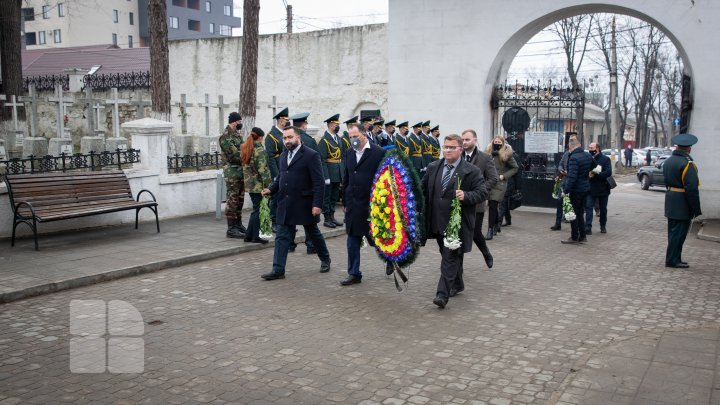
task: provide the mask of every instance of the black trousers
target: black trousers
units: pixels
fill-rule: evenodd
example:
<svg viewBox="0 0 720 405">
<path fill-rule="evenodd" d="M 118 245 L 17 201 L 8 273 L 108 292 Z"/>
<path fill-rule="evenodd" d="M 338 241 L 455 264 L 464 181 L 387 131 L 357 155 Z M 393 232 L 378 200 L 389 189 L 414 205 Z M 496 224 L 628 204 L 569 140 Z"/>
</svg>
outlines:
<svg viewBox="0 0 720 405">
<path fill-rule="evenodd" d="M 679 264 L 682 260 L 682 249 L 688 233 L 691 224 L 691 220 L 684 220 L 668 219 L 668 244 L 666 252 L 666 265 L 673 266 Z"/>
<path fill-rule="evenodd" d="M 571 221 L 571 238 L 574 240 L 581 240 L 586 238 L 585 217 L 584 219 L 586 198 L 588 193 L 586 192 L 574 192 L 570 194 L 570 201 L 576 216 L 575 220 Z"/>
<path fill-rule="evenodd" d="M 484 212 L 476 212 L 476 216 L 475 227 L 473 233 L 473 240 L 476 245 L 483 255 L 485 257 L 490 253 L 485 239 L 483 233 L 482 229 L 482 225 L 484 217 Z"/>
<path fill-rule="evenodd" d="M 464 289 L 463 272 L 463 249 L 451 250 L 445 247 L 442 236 L 438 236 L 436 239 L 442 258 L 440 268 L 441 274 L 438 283 L 436 295 L 449 299 L 451 289 L 460 291 Z"/>
<path fill-rule="evenodd" d="M 260 225 L 259 210 L 262 199 L 261 193 L 249 193 L 252 202 L 253 208 L 252 212 L 249 219 L 246 236 L 246 241 L 257 241 L 259 238 Z"/>
<path fill-rule="evenodd" d="M 488 200 L 488 229 L 492 229 L 496 225 L 498 224 L 498 219 L 499 203 L 498 201 Z"/>
<path fill-rule="evenodd" d="M 323 214 L 331 214 L 335 212 L 336 205 L 339 199 L 340 189 L 340 182 L 332 182 L 328 185 L 325 185 L 324 197 L 323 206 Z"/>
</svg>

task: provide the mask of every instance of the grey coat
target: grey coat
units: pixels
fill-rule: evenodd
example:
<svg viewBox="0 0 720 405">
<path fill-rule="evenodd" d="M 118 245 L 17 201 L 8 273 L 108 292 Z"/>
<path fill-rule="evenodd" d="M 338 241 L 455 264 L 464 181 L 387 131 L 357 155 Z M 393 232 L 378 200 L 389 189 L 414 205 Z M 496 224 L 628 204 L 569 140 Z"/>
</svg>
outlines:
<svg viewBox="0 0 720 405">
<path fill-rule="evenodd" d="M 492 156 L 482 151 L 476 147 L 472 154 L 469 162 L 478 167 L 482 173 L 485 181 L 485 185 L 488 190 L 492 189 L 498 181 L 498 176 Z M 485 201 L 477 204 L 476 212 L 484 212 L 485 206 Z M 465 158 L 464 152 L 463 154 L 462 158 Z"/>
<path fill-rule="evenodd" d="M 503 201 L 507 187 L 508 180 L 518 172 L 518 165 L 513 156 L 513 151 L 511 146 L 506 143 L 500 150 L 498 154 L 492 156 L 498 176 L 498 181 L 491 190 L 488 199 L 492 201 Z M 485 152 L 492 155 L 492 143 L 490 143 Z M 503 180 L 499 179 L 500 174 L 504 176 Z"/>
</svg>

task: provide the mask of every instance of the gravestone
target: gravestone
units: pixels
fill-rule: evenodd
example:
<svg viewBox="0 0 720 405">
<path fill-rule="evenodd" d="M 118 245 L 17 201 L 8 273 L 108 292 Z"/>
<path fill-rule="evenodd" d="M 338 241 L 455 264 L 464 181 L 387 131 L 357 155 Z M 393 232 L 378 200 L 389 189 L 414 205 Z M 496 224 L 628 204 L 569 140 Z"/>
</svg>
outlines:
<svg viewBox="0 0 720 405">
<path fill-rule="evenodd" d="M 8 158 L 21 157 L 22 153 L 22 144 L 24 136 L 24 132 L 20 127 L 18 119 L 18 107 L 25 107 L 23 102 L 18 102 L 16 95 L 10 95 L 10 101 L 4 101 L 4 107 L 11 108 L 13 125 L 12 129 L 5 132 L 0 133 L 0 137 L 4 142 L 5 151 Z"/>
<path fill-rule="evenodd" d="M 63 152 L 67 154 L 69 149 L 71 154 L 73 150 L 72 138 L 66 133 L 64 125 L 65 111 L 65 104 L 72 104 L 75 100 L 71 97 L 67 97 L 63 96 L 62 84 L 60 84 L 55 86 L 55 96 L 47 98 L 48 102 L 57 104 L 57 130 L 55 138 L 51 138 L 48 147 L 47 153 L 53 156 L 58 156 Z M 22 151 L 27 155 L 27 151 Z"/>
<path fill-rule="evenodd" d="M 205 135 L 197 137 L 197 144 L 195 150 L 199 153 L 203 154 L 206 153 L 210 153 L 211 144 L 215 143 L 216 146 L 218 138 L 215 136 L 211 136 L 210 131 L 210 108 L 214 108 L 218 105 L 214 103 L 210 103 L 209 98 L 209 94 L 205 93 L 205 102 L 198 104 L 205 109 Z"/>
<path fill-rule="evenodd" d="M 181 156 L 194 154 L 195 150 L 194 140 L 192 135 L 187 134 L 187 118 L 189 115 L 187 112 L 187 107 L 191 107 L 194 105 L 186 102 L 186 94 L 181 94 L 181 101 L 174 104 L 173 105 L 180 108 L 179 116 L 181 119 L 181 134 L 172 136 L 170 141 L 171 155 L 177 154 Z"/>
<path fill-rule="evenodd" d="M 89 136 L 85 136 L 81 138 L 80 152 L 83 154 L 88 154 L 89 152 L 93 152 L 97 153 L 105 150 L 105 137 L 97 134 L 96 121 L 94 114 L 95 110 L 94 109 L 100 100 L 94 99 L 92 96 L 92 89 L 89 85 L 85 90 L 85 98 L 79 101 L 86 101 L 86 114 L 88 125 L 88 130 Z"/>
</svg>

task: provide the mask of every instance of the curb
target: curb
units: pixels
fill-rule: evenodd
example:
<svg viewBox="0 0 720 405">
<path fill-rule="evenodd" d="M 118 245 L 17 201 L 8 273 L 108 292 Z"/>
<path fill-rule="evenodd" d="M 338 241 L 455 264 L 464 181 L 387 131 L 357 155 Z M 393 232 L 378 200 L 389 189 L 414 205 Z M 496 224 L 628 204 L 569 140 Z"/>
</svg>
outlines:
<svg viewBox="0 0 720 405">
<path fill-rule="evenodd" d="M 172 259 L 153 262 L 146 264 L 117 269 L 97 274 L 28 287 L 23 289 L 5 293 L 0 293 L 0 304 L 16 301 L 28 298 L 81 287 L 118 279 L 140 275 L 166 269 L 246 252 L 264 249 L 273 248 L 275 244 L 274 239 L 266 244 L 245 244 L 240 246 L 184 256 Z M 322 232 L 325 239 L 345 235 L 345 226 L 340 229 L 328 230 Z M 297 235 L 296 242 L 300 243 L 305 241 L 305 235 Z"/>
<path fill-rule="evenodd" d="M 720 242 L 720 220 L 710 219 L 708 220 L 704 220 L 703 224 L 697 234 L 698 239 L 710 241 L 715 242 Z"/>
</svg>

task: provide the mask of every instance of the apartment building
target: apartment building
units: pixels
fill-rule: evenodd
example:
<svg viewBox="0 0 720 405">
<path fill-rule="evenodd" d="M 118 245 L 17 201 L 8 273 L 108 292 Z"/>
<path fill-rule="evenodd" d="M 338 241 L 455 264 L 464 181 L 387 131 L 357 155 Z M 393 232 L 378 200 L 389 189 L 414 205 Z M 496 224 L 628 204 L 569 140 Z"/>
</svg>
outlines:
<svg viewBox="0 0 720 405">
<path fill-rule="evenodd" d="M 23 47 L 28 50 L 110 44 L 123 48 L 131 48 L 141 46 L 149 46 L 148 0 L 23 0 L 22 6 L 23 34 Z M 233 16 L 233 0 L 167 0 L 168 32 L 168 40 L 231 36 L 233 28 L 240 28 L 240 18 Z"/>
</svg>

